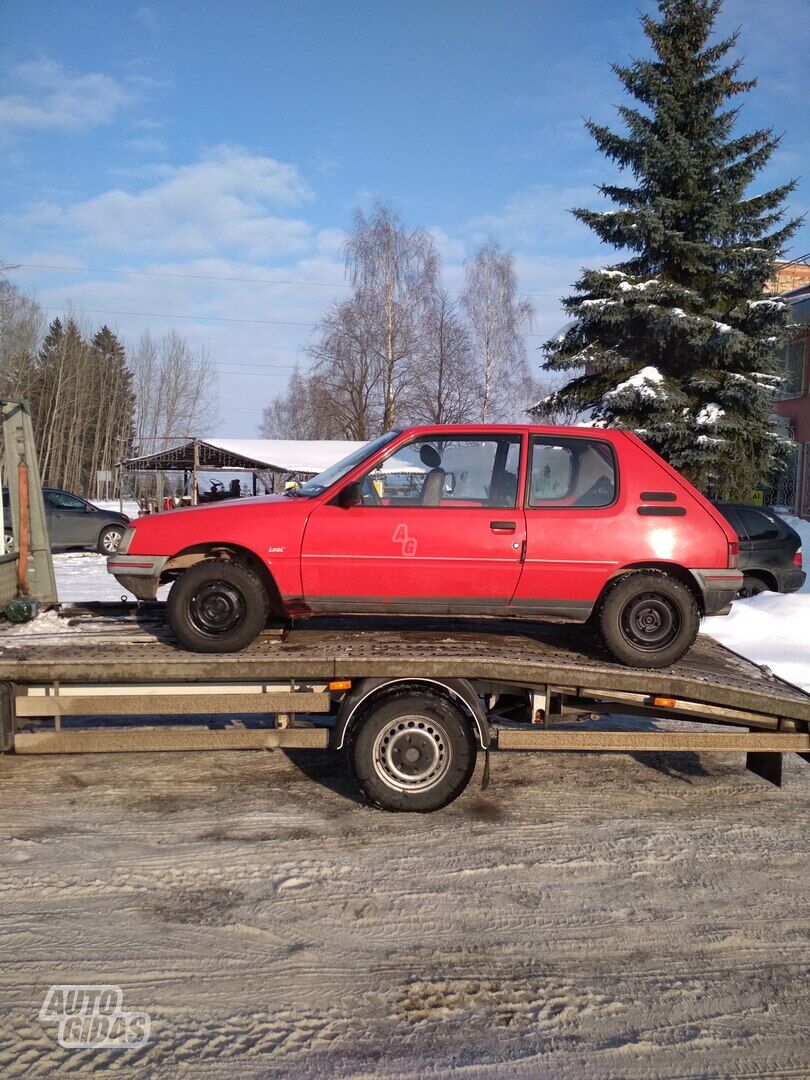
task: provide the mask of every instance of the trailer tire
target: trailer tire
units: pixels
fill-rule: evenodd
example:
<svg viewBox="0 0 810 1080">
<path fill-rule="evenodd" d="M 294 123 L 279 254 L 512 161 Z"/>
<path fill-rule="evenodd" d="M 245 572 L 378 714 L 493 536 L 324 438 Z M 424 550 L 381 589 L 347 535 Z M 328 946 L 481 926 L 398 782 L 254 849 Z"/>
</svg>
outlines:
<svg viewBox="0 0 810 1080">
<path fill-rule="evenodd" d="M 171 628 L 182 645 L 192 651 L 208 653 L 228 653 L 241 651 L 253 641 L 266 626 L 270 602 L 261 580 L 250 568 L 238 562 L 224 559 L 208 559 L 197 563 L 182 573 L 170 590 L 168 601 L 168 615 Z"/>
<path fill-rule="evenodd" d="M 681 658 L 693 644 L 699 630 L 700 614 L 696 600 L 689 588 L 677 579 L 661 571 L 640 570 L 620 578 L 607 594 L 599 609 L 598 626 L 605 645 L 616 658 L 629 666 L 653 669 L 667 667 Z"/>
<path fill-rule="evenodd" d="M 439 694 L 405 689 L 369 703 L 353 722 L 346 742 L 350 766 L 356 780 L 369 802 L 385 810 L 427 813 L 443 808 L 460 795 L 468 784 L 475 768 L 477 745 L 470 724 L 455 704 Z"/>
</svg>

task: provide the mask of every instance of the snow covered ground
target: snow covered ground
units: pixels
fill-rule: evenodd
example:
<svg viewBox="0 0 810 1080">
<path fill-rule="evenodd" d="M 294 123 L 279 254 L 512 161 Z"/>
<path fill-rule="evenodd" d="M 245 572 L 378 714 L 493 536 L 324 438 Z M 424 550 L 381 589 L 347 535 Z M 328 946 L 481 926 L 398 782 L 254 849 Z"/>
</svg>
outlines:
<svg viewBox="0 0 810 1080">
<path fill-rule="evenodd" d="M 462 799 L 437 815 L 391 815 L 360 806 L 342 757 L 300 752 L 102 755 L 0 758 L 0 1073 L 4 1078 L 88 1075 L 103 1068 L 133 1077 L 464 1078 L 492 1080 L 808 1076 L 807 824 L 810 796 L 807 765 L 790 755 L 781 791 L 744 770 L 742 757 L 705 754 L 518 754 L 493 757 L 493 786 L 480 792 L 481 769 Z M 61 1050 L 54 1026 L 37 1018 L 50 983 L 113 983 L 123 987 L 124 1007 L 151 1013 L 152 1039 L 141 1051 Z"/>
<path fill-rule="evenodd" d="M 768 593 L 733 603 L 731 615 L 703 620 L 702 631 L 735 651 L 769 667 L 774 673 L 810 691 L 810 575 L 799 593 L 787 595 Z M 802 545 L 806 570 L 810 565 L 810 523 L 789 515 L 781 515 L 802 537 Z"/>
</svg>

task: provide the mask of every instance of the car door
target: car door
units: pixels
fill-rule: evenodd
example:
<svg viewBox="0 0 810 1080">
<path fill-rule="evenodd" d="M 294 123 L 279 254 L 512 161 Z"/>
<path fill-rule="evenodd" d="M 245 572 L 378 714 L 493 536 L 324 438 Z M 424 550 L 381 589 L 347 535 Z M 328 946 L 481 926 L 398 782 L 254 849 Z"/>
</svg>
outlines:
<svg viewBox="0 0 810 1080">
<path fill-rule="evenodd" d="M 461 435 L 420 435 L 395 451 L 385 474 L 369 474 L 362 478 L 362 503 L 346 506 L 337 495 L 316 508 L 307 522 L 302 545 L 302 575 L 305 603 L 315 611 L 497 614 L 507 611 L 519 577 L 525 530 L 524 515 L 517 498 L 522 458 L 520 433 L 467 433 Z"/>
<path fill-rule="evenodd" d="M 52 547 L 79 546 L 86 546 L 95 542 L 95 528 L 97 523 L 87 503 L 82 499 L 70 493 L 47 488 L 44 495 L 48 533 Z"/>
<path fill-rule="evenodd" d="M 616 455 L 609 441 L 589 436 L 565 436 L 544 434 L 530 436 L 527 489 L 524 503 L 527 533 L 525 562 L 513 603 L 516 613 L 586 618 L 606 581 L 620 564 L 623 540 L 620 526 L 624 509 L 619 490 Z"/>
</svg>

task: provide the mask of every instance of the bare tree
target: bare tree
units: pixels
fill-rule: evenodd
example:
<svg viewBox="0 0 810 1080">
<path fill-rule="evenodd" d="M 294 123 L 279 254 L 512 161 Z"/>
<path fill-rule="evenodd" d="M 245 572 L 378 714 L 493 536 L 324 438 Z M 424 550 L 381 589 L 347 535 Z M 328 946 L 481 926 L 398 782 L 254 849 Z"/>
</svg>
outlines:
<svg viewBox="0 0 810 1080">
<path fill-rule="evenodd" d="M 264 438 L 281 439 L 319 439 L 340 438 L 342 434 L 334 416 L 328 393 L 317 375 L 304 375 L 296 369 L 291 376 L 286 391 L 278 396 L 265 408 L 259 432 Z"/>
<path fill-rule="evenodd" d="M 36 355 L 43 335 L 45 320 L 43 311 L 35 299 L 27 295 L 7 280 L 0 279 L 0 394 L 9 397 L 29 397 Z"/>
<path fill-rule="evenodd" d="M 384 429 L 385 366 L 380 361 L 378 312 L 366 293 L 357 290 L 350 298 L 335 305 L 321 321 L 319 337 L 310 349 L 314 362 L 312 370 L 324 392 L 333 424 L 343 438 L 359 440 L 369 439 Z"/>
<path fill-rule="evenodd" d="M 483 423 L 501 418 L 514 410 L 515 388 L 528 373 L 523 333 L 533 319 L 533 309 L 528 300 L 518 298 L 513 254 L 503 251 L 490 239 L 466 264 L 466 282 L 461 303 L 469 321 L 481 389 L 480 418 Z"/>
<path fill-rule="evenodd" d="M 414 375 L 414 364 L 418 354 L 420 323 L 434 290 L 438 269 L 438 262 L 432 238 L 422 230 L 409 231 L 395 212 L 379 202 L 367 218 L 361 210 L 355 213 L 354 228 L 347 241 L 345 254 L 347 271 L 364 315 L 376 328 L 374 340 L 381 377 L 381 428 L 386 431 L 395 425 L 398 413 L 407 406 L 407 397 Z"/>
<path fill-rule="evenodd" d="M 466 422 L 475 418 L 479 407 L 480 391 L 474 366 L 470 334 L 454 303 L 444 289 L 437 289 L 423 320 L 420 352 L 419 377 L 414 382 L 408 419 L 417 423 L 451 424 Z"/>
<path fill-rule="evenodd" d="M 195 351 L 173 330 L 155 341 L 147 331 L 140 339 L 132 354 L 133 383 L 136 405 L 134 430 L 136 442 L 141 453 L 155 452 L 164 449 L 174 441 L 202 434 L 216 419 L 218 412 L 215 370 L 209 354 L 204 348 Z M 161 497 L 165 479 L 156 478 L 155 497 Z"/>
</svg>

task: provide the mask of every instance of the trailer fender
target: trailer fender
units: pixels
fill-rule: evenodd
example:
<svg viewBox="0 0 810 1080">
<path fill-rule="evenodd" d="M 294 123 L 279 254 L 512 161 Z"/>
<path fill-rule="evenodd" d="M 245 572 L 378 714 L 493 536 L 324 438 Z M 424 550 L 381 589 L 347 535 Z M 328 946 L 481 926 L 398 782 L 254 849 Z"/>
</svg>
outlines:
<svg viewBox="0 0 810 1080">
<path fill-rule="evenodd" d="M 349 728 L 360 707 L 373 698 L 385 696 L 391 689 L 406 686 L 415 690 L 426 689 L 439 692 L 453 700 L 470 720 L 479 746 L 485 750 L 489 747 L 491 735 L 488 721 L 480 700 L 469 681 L 460 679 L 434 679 L 415 677 L 396 678 L 369 678 L 358 682 L 342 700 L 333 732 L 332 745 L 335 750 L 343 749 Z"/>
</svg>

